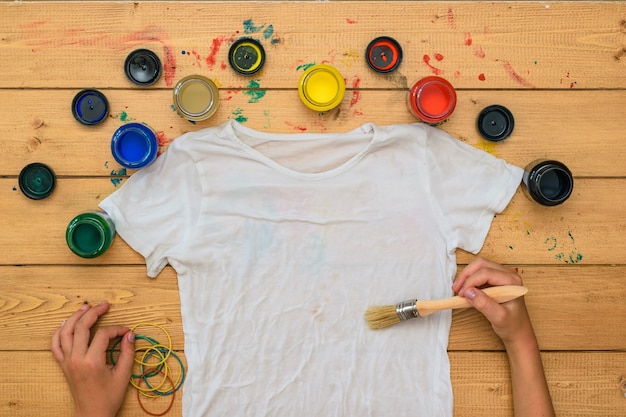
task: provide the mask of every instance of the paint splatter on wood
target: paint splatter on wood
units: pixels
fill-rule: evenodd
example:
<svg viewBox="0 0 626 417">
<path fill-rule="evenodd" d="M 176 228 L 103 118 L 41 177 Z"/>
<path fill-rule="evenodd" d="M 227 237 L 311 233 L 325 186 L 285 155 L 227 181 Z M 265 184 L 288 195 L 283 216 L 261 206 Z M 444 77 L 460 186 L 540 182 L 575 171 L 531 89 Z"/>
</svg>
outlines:
<svg viewBox="0 0 626 417">
<path fill-rule="evenodd" d="M 435 75 L 441 75 L 445 72 L 443 70 L 433 66 L 430 62 L 431 62 L 431 57 L 428 55 L 424 55 L 423 58 L 423 62 L 430 68 L 431 72 Z"/>
<path fill-rule="evenodd" d="M 534 85 L 519 75 L 513 68 L 511 64 L 507 61 L 506 60 L 503 64 L 505 70 L 510 77 L 512 79 L 517 83 L 525 87 L 532 88 L 536 88 Z"/>
</svg>

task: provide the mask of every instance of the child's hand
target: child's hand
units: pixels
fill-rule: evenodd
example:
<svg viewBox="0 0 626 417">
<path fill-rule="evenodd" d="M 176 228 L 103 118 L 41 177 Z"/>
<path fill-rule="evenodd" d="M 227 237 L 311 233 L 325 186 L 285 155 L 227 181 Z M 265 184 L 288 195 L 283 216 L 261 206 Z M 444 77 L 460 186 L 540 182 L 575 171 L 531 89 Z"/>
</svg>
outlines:
<svg viewBox="0 0 626 417">
<path fill-rule="evenodd" d="M 470 263 L 464 270 L 460 272 L 452 288 L 456 292 L 465 298 L 490 321 L 495 332 L 502 340 L 507 348 L 520 343 L 535 343 L 535 338 L 531 323 L 526 309 L 523 297 L 501 304 L 496 302 L 479 289 L 488 286 L 511 285 L 522 285 L 522 279 L 515 270 L 485 259 L 479 258 Z"/>
<path fill-rule="evenodd" d="M 128 386 L 134 359 L 134 334 L 124 327 L 114 326 L 98 329 L 90 343 L 91 329 L 101 315 L 107 312 L 110 304 L 104 302 L 92 308 L 85 304 L 57 329 L 53 337 L 51 349 L 55 358 L 61 367 L 69 385 L 75 404 L 75 417 L 114 417 L 121 407 Z M 118 337 L 123 337 L 120 354 L 115 367 L 106 363 L 106 351 L 110 341 Z"/>
</svg>

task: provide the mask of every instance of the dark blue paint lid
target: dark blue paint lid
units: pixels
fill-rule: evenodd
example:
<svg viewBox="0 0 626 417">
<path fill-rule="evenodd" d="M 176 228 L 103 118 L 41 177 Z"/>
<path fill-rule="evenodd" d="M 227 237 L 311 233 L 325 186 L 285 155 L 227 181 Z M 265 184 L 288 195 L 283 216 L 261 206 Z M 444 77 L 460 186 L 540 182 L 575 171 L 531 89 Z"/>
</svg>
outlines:
<svg viewBox="0 0 626 417">
<path fill-rule="evenodd" d="M 116 130 L 112 137 L 111 146 L 112 155 L 117 162 L 125 168 L 134 169 L 142 168 L 150 164 L 156 159 L 158 150 L 158 142 L 156 136 L 152 130 L 144 124 L 136 123 L 129 123 L 122 126 Z"/>
<path fill-rule="evenodd" d="M 74 98 L 72 104 L 72 113 L 76 120 L 85 125 L 96 125 L 102 123 L 108 115 L 109 111 L 109 104 L 104 94 L 97 90 L 91 89 L 86 89 L 79 92 Z"/>
</svg>

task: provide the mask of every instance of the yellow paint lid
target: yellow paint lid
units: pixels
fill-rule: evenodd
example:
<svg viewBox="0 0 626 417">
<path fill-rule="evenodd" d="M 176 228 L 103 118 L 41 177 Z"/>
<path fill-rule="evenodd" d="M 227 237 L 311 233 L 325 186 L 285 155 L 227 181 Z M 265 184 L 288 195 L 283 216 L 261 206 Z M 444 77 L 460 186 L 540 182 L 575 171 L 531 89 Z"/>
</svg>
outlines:
<svg viewBox="0 0 626 417">
<path fill-rule="evenodd" d="M 174 88 L 173 95 L 174 107 L 181 116 L 192 121 L 199 121 L 207 119 L 213 115 L 217 110 L 219 106 L 219 90 L 213 81 L 201 75 L 190 75 L 180 80 Z"/>
<path fill-rule="evenodd" d="M 322 112 L 331 110 L 339 105 L 343 99 L 345 92 L 345 82 L 343 76 L 332 66 L 325 64 L 319 64 L 308 68 L 302 75 L 299 82 L 298 89 L 299 95 L 303 103 L 309 108 L 313 110 Z"/>
</svg>

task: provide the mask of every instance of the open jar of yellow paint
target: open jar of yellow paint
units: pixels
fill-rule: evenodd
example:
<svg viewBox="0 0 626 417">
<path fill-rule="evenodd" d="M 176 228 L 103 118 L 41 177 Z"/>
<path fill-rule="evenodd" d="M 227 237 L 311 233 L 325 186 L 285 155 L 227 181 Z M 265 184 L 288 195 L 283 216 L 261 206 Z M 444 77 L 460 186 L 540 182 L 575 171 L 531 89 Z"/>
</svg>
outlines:
<svg viewBox="0 0 626 417">
<path fill-rule="evenodd" d="M 215 114 L 219 107 L 219 91 L 215 83 L 206 77 L 199 75 L 190 75 L 181 79 L 175 86 L 173 92 L 173 103 L 177 113 L 186 119 L 192 121 L 200 121 L 208 119 Z"/>
<path fill-rule="evenodd" d="M 298 87 L 299 96 L 303 103 L 309 108 L 316 111 L 323 112 L 328 111 L 338 106 L 341 102 L 345 93 L 345 82 L 343 77 L 338 70 L 331 66 L 326 64 L 318 64 L 307 69 L 301 76 Z"/>
</svg>

